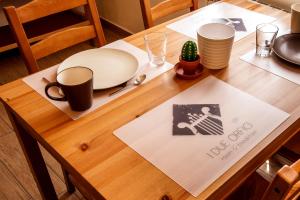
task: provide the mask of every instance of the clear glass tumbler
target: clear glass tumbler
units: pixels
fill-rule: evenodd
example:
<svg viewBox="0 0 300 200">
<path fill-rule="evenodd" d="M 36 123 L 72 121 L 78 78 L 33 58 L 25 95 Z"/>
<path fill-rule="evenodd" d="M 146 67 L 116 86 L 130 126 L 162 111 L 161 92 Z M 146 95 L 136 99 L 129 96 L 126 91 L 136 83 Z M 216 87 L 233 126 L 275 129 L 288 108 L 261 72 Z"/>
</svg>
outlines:
<svg viewBox="0 0 300 200">
<path fill-rule="evenodd" d="M 144 36 L 145 45 L 147 50 L 150 62 L 150 64 L 156 66 L 160 66 L 164 64 L 166 56 L 166 52 L 167 38 L 166 34 L 162 32 L 151 32 L 153 33 L 149 33 Z"/>
<path fill-rule="evenodd" d="M 277 26 L 272 24 L 266 23 L 262 24 L 257 25 L 256 30 L 256 55 L 263 57 L 268 57 L 271 53 L 272 47 L 274 43 L 274 41 L 277 35 L 278 31 L 279 30 Z"/>
</svg>

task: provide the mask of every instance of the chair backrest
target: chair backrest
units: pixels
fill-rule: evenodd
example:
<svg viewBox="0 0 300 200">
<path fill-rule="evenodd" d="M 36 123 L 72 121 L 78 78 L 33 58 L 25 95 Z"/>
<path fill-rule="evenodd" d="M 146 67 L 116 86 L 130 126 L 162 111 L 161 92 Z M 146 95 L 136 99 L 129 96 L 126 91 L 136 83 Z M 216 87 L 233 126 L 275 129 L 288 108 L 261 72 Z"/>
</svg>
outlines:
<svg viewBox="0 0 300 200">
<path fill-rule="evenodd" d="M 280 169 L 264 194 L 262 199 L 265 200 L 282 200 L 299 199 L 300 197 L 300 159 L 290 166 L 285 166 Z"/>
<path fill-rule="evenodd" d="M 199 8 L 199 4 L 198 0 L 165 0 L 152 7 L 151 8 L 150 0 L 140 0 L 141 7 L 144 23 L 145 28 L 149 28 L 153 26 L 155 21 L 163 17 L 176 12 L 182 10 L 189 8 L 191 11 L 195 10 Z"/>
<path fill-rule="evenodd" d="M 13 6 L 5 7 L 4 10 L 10 26 L 17 42 L 19 48 L 21 52 L 27 68 L 30 74 L 38 71 L 39 67 L 38 68 L 37 60 L 63 49 L 91 39 L 95 40 L 98 46 L 101 46 L 105 44 L 105 39 L 96 5 L 95 0 L 34 0 L 20 7 L 16 8 Z M 24 30 L 23 24 L 44 17 L 57 13 L 75 8 L 80 6 L 84 6 L 85 15 L 89 21 L 89 25 L 67 29 L 57 32 L 34 44 L 30 45 L 28 38 Z"/>
</svg>

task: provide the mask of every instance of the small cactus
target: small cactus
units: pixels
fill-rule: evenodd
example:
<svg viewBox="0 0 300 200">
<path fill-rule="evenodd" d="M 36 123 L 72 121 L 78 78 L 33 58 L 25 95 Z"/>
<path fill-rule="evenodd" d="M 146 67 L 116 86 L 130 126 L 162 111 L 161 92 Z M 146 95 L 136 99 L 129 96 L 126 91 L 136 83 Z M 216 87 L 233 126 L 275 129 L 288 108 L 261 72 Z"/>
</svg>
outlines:
<svg viewBox="0 0 300 200">
<path fill-rule="evenodd" d="M 197 60 L 197 46 L 195 42 L 193 41 L 188 41 L 186 42 L 185 42 L 182 48 L 181 55 L 181 59 L 185 61 L 193 61 Z"/>
</svg>

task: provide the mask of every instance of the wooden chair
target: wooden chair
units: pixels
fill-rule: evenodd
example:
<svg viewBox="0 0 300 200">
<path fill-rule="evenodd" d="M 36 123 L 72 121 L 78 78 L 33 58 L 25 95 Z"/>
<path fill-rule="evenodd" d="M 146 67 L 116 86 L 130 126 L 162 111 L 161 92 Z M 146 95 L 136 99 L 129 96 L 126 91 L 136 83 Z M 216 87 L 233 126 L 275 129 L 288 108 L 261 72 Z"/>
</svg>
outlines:
<svg viewBox="0 0 300 200">
<path fill-rule="evenodd" d="M 68 1 L 60 0 L 34 0 L 20 7 L 16 8 L 13 6 L 5 7 L 4 10 L 5 13 L 22 55 L 26 65 L 27 69 L 30 74 L 38 71 L 39 69 L 37 62 L 38 59 L 42 58 L 58 51 L 85 41 L 93 39 L 99 47 L 105 44 L 105 39 L 96 5 L 95 0 L 66 0 Z M 52 34 L 44 39 L 32 45 L 30 45 L 28 38 L 24 30 L 23 24 L 57 13 L 75 8 L 80 6 L 84 6 L 85 15 L 89 21 L 89 25 L 78 27 L 69 28 Z"/>
<path fill-rule="evenodd" d="M 270 183 L 256 172 L 246 180 L 246 182 L 241 186 L 232 194 L 226 199 L 229 200 L 253 200 L 257 199 L 264 200 L 296 200 L 300 199 L 300 159 L 294 163 L 290 166 L 285 165 L 277 172 L 274 178 Z"/>
<path fill-rule="evenodd" d="M 165 16 L 169 15 L 178 11 L 183 10 L 188 8 L 192 11 L 198 9 L 199 7 L 199 1 L 197 0 L 165 0 L 152 7 L 151 8 L 150 0 L 140 0 L 140 2 L 144 23 L 144 25 L 146 29 L 154 26 L 154 22 L 159 19 Z"/>
<path fill-rule="evenodd" d="M 274 179 L 269 186 L 264 194 L 262 198 L 262 200 L 282 200 L 299 199 L 300 197 L 300 159 L 290 166 L 285 165 L 278 171 Z"/>
</svg>

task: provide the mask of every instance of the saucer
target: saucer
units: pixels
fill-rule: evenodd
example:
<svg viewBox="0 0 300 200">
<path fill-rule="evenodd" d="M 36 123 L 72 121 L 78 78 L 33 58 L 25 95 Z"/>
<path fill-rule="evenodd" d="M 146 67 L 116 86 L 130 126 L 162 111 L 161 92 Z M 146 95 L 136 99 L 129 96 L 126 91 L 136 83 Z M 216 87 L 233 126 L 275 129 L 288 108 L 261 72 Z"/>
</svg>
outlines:
<svg viewBox="0 0 300 200">
<path fill-rule="evenodd" d="M 174 67 L 174 69 L 176 73 L 177 77 L 188 80 L 194 79 L 198 77 L 202 74 L 203 70 L 203 65 L 199 63 L 199 64 L 194 74 L 184 74 L 184 72 L 182 68 L 179 64 L 178 62 Z"/>
</svg>

